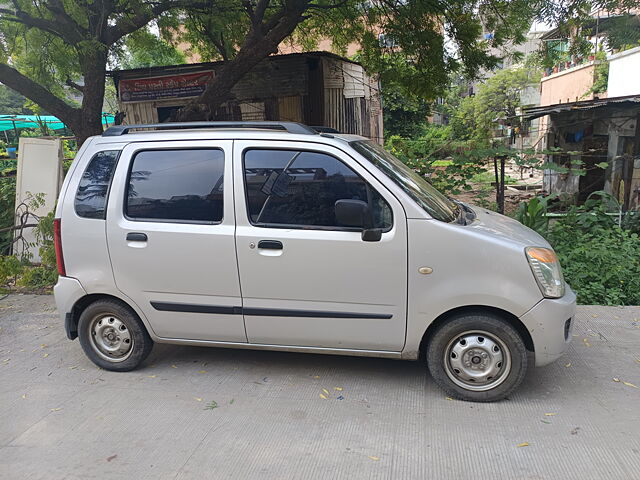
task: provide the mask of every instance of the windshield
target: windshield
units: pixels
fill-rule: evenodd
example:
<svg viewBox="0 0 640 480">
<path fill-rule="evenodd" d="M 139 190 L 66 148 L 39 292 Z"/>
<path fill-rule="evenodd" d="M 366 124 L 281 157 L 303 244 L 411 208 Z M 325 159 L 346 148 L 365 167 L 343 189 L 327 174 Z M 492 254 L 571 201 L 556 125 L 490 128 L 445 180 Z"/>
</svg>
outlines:
<svg viewBox="0 0 640 480">
<path fill-rule="evenodd" d="M 430 215 L 434 218 L 446 222 L 451 222 L 457 219 L 459 211 L 459 207 L 432 186 L 429 182 L 398 159 L 378 145 L 370 141 L 355 141 L 349 143 L 352 147 L 366 158 L 399 186 L 408 193 L 413 200 L 417 203 Z"/>
</svg>

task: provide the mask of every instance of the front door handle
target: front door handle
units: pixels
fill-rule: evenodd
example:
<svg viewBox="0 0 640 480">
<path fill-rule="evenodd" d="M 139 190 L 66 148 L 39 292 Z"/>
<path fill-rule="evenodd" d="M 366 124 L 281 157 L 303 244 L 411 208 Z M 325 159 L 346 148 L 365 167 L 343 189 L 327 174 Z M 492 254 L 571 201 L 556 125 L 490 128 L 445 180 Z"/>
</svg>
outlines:
<svg viewBox="0 0 640 480">
<path fill-rule="evenodd" d="M 146 234 L 144 233 L 134 232 L 131 232 L 127 233 L 126 238 L 127 241 L 146 242 L 148 238 Z"/>
<path fill-rule="evenodd" d="M 281 250 L 283 249 L 283 245 L 281 241 L 273 240 L 261 240 L 258 244 L 258 248 L 261 249 Z"/>
</svg>

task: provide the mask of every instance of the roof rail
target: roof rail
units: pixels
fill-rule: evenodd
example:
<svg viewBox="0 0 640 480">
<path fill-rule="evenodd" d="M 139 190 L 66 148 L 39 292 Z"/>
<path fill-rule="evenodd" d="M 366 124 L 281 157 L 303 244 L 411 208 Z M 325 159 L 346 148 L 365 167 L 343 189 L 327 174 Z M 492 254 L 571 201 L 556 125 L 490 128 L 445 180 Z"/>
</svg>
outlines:
<svg viewBox="0 0 640 480">
<path fill-rule="evenodd" d="M 106 129 L 102 134 L 103 137 L 110 136 L 120 136 L 130 133 L 130 130 L 145 129 L 154 129 L 158 130 L 171 129 L 196 129 L 219 128 L 221 129 L 252 128 L 284 130 L 289 133 L 296 134 L 316 135 L 319 133 L 312 128 L 302 124 L 294 122 L 260 121 L 249 122 L 237 121 L 212 121 L 208 122 L 202 121 L 200 122 L 180 122 L 149 124 L 119 125 L 112 126 Z"/>
<path fill-rule="evenodd" d="M 311 126 L 309 127 L 313 129 L 319 133 L 323 133 L 338 134 L 341 132 L 332 127 L 322 126 Z"/>
</svg>

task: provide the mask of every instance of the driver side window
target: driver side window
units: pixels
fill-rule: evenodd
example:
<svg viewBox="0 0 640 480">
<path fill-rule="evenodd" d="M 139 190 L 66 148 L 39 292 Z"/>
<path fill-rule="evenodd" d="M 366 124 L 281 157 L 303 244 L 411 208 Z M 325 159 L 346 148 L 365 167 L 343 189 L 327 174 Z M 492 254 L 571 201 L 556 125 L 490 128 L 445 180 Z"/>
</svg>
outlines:
<svg viewBox="0 0 640 480">
<path fill-rule="evenodd" d="M 373 227 L 388 231 L 392 225 L 392 214 L 390 206 L 374 188 L 346 165 L 333 156 L 319 152 L 292 150 L 251 149 L 244 152 L 244 175 L 250 221 L 256 226 L 288 226 L 302 228 L 337 229 L 352 229 L 339 224 L 335 217 L 335 201 L 343 199 L 352 199 L 368 202 L 373 213 Z"/>
</svg>

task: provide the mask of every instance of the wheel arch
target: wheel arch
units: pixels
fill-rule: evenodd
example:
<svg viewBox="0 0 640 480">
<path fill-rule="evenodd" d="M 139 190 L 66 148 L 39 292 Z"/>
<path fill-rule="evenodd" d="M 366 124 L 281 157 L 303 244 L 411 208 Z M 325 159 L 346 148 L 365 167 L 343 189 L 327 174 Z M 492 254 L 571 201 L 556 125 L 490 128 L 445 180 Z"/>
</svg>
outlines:
<svg viewBox="0 0 640 480">
<path fill-rule="evenodd" d="M 439 315 L 434 321 L 430 323 L 423 335 L 420 343 L 419 358 L 425 358 L 427 343 L 440 326 L 453 317 L 462 314 L 476 314 L 487 313 L 501 318 L 509 322 L 517 331 L 520 335 L 528 352 L 535 353 L 534 343 L 530 333 L 526 327 L 518 317 L 507 311 L 500 308 L 480 305 L 469 305 L 452 309 Z"/>
<path fill-rule="evenodd" d="M 70 312 L 67 313 L 65 319 L 65 330 L 66 328 L 68 338 L 72 340 L 78 337 L 78 324 L 80 317 L 86 308 L 93 303 L 99 300 L 112 300 L 121 304 L 135 314 L 139 318 L 140 318 L 148 334 L 150 334 L 149 328 L 144 320 L 136 310 L 128 303 L 121 298 L 110 294 L 100 293 L 92 293 L 84 296 L 77 300 Z"/>
</svg>

